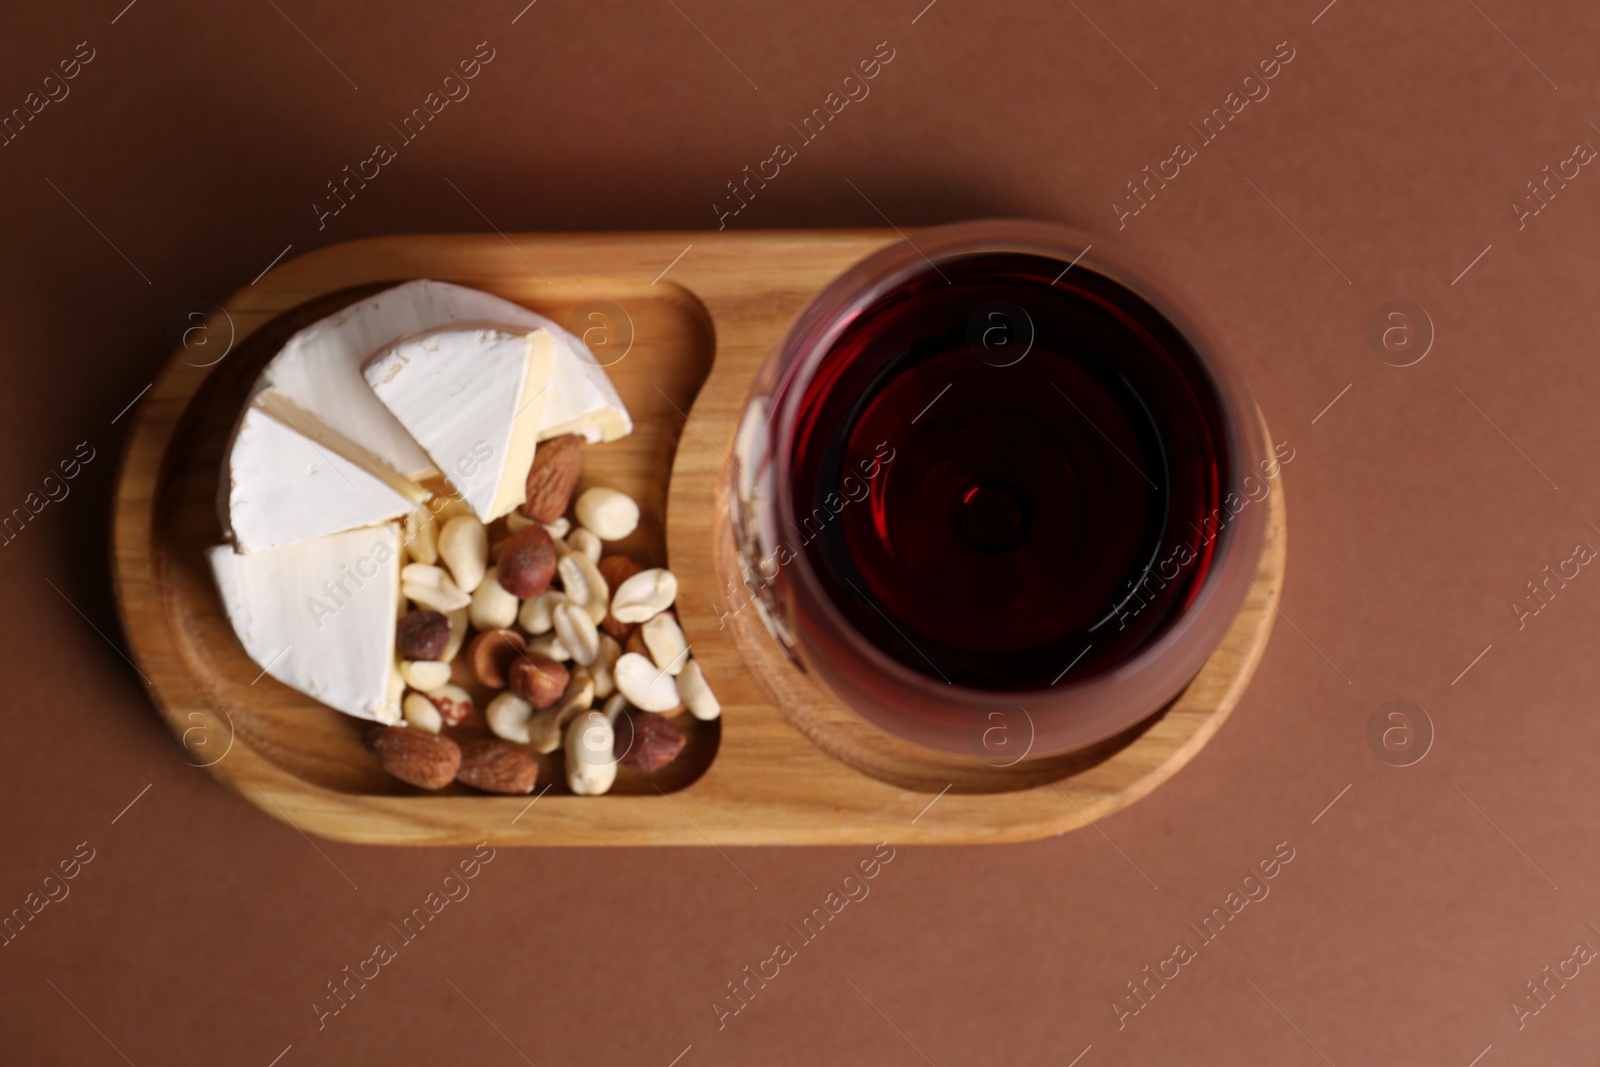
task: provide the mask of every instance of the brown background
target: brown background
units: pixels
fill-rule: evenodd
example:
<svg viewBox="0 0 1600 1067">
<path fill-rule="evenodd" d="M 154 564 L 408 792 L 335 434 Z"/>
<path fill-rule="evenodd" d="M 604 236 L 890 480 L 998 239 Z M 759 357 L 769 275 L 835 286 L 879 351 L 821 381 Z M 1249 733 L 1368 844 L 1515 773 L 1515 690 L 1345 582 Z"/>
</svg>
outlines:
<svg viewBox="0 0 1600 1067">
<path fill-rule="evenodd" d="M 7 732 L 0 760 L 0 911 L 16 907 L 83 840 L 96 858 L 0 957 L 0 1060 L 9 1063 L 522 1063 L 683 1063 L 1068 1064 L 1153 1063 L 1545 1063 L 1600 1047 L 1600 976 L 1587 967 L 1519 1031 L 1508 1001 L 1582 939 L 1600 948 L 1600 812 L 1594 800 L 1600 580 L 1586 570 L 1519 631 L 1508 601 L 1581 540 L 1599 546 L 1596 302 L 1600 176 L 1587 167 L 1520 231 L 1508 200 L 1595 130 L 1599 20 L 1592 5 L 1446 0 L 1418 3 L 1025 4 L 905 3 L 536 2 L 445 5 L 248 0 L 235 6 L 102 0 L 90 5 L 13 5 L 0 15 L 0 106 L 9 110 L 85 39 L 97 56 L 0 156 L 0 311 L 7 376 L 0 392 L 0 509 L 10 510 L 83 440 L 97 456 L 57 502 L 0 551 Z M 1291 563 L 1281 621 L 1254 686 L 1219 736 L 1167 786 L 1099 827 L 1028 845 L 902 850 L 855 904 L 720 1033 L 709 1003 L 838 883 L 867 849 L 501 850 L 471 891 L 320 1033 L 309 1005 L 467 852 L 314 844 L 192 770 L 117 651 L 102 535 L 126 406 L 153 377 L 178 308 L 248 283 L 277 255 L 371 234 L 485 229 L 538 230 L 706 228 L 718 193 L 885 39 L 895 61 L 731 226 L 881 225 L 874 203 L 902 227 L 990 214 L 1039 215 L 1111 234 L 1122 183 L 1161 158 L 1281 40 L 1297 55 L 1254 103 L 1118 236 L 1206 306 L 1296 460 L 1287 468 Z M 1297 851 L 1271 889 L 1119 1033 L 1110 1000 L 1283 840 Z M 471 90 L 321 232 L 309 204 L 484 39 L 498 53 Z M 1438 736 L 1423 762 L 1396 770 L 1368 749 L 1367 719 L 1392 698 L 1426 707 Z M 1385 366 L 1365 341 L 1369 317 L 1396 297 L 1425 307 L 1438 339 L 1416 367 Z"/>
</svg>

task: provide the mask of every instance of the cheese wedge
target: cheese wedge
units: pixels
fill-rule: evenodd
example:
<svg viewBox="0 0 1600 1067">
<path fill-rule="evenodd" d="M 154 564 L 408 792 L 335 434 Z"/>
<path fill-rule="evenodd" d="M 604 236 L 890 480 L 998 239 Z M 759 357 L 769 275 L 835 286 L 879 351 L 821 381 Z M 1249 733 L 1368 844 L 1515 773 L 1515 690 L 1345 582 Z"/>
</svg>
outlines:
<svg viewBox="0 0 1600 1067">
<path fill-rule="evenodd" d="M 235 430 L 223 482 L 222 518 L 237 551 L 244 553 L 277 548 L 327 534 L 402 518 L 421 498 L 422 489 L 388 471 L 389 477 L 375 477 L 368 465 L 352 463 L 338 441 L 319 436 L 311 420 L 290 401 L 265 392 L 245 409 Z"/>
<path fill-rule="evenodd" d="M 521 306 L 480 291 L 443 282 L 420 280 L 399 285 L 364 299 L 294 334 L 262 372 L 257 388 L 275 388 L 312 415 L 407 477 L 420 482 L 436 473 L 425 452 L 367 387 L 361 372 L 370 355 L 399 338 L 459 322 L 493 322 L 523 333 L 544 327 L 556 341 L 555 368 L 539 436 L 541 440 L 567 432 L 582 432 L 590 441 L 611 440 L 631 432 L 632 423 L 605 371 L 581 341 L 552 321 Z"/>
<path fill-rule="evenodd" d="M 421 445 L 453 488 L 485 523 L 507 513 L 524 501 L 526 477 L 534 456 L 540 419 L 551 382 L 554 340 L 545 328 L 519 333 L 489 323 L 450 326 L 402 339 L 375 354 L 365 367 L 365 378 L 378 398 Z"/>
<path fill-rule="evenodd" d="M 555 361 L 539 431 L 539 441 L 571 433 L 581 434 L 591 443 L 613 441 L 632 432 L 631 420 L 603 367 L 579 338 L 545 320 L 542 324 L 556 337 L 566 356 Z"/>
<path fill-rule="evenodd" d="M 400 594 L 401 538 L 399 526 L 392 523 L 330 535 L 241 556 L 228 545 L 213 546 L 207 553 L 229 621 L 251 659 L 279 681 L 348 715 L 389 723 L 400 722 L 399 694 L 390 684 L 395 671 L 396 617 L 402 605 Z"/>
</svg>

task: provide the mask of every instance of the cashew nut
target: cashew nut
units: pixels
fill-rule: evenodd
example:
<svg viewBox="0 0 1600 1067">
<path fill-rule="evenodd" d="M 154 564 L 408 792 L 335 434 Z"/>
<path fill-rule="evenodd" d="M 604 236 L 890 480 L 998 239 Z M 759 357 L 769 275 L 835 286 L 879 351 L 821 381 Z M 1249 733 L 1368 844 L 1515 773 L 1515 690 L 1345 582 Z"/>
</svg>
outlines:
<svg viewBox="0 0 1600 1067">
<path fill-rule="evenodd" d="M 489 553 L 486 527 L 474 514 L 456 516 L 444 524 L 438 535 L 438 554 L 448 566 L 456 585 L 464 592 L 472 593 L 484 577 Z"/>
</svg>

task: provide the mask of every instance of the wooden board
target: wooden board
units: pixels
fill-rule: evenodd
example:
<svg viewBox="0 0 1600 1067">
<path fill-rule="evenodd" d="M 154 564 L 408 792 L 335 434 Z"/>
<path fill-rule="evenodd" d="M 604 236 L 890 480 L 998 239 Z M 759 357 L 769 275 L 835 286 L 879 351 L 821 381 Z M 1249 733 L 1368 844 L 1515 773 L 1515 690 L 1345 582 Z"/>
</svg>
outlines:
<svg viewBox="0 0 1600 1067">
<path fill-rule="evenodd" d="M 958 843 L 1023 840 L 1075 829 L 1147 794 L 1196 754 L 1232 710 L 1263 653 L 1281 590 L 1285 539 L 1283 492 L 1272 493 L 1268 539 L 1255 580 L 1258 588 L 1198 677 L 1176 701 L 1136 728 L 1089 750 L 1002 770 L 954 761 L 890 739 L 835 706 L 779 654 L 750 611 L 720 627 L 714 604 L 733 575 L 723 471 L 737 419 L 757 369 L 808 299 L 845 267 L 899 236 L 890 231 L 803 231 L 735 234 L 434 235 L 373 239 L 338 245 L 289 261 L 231 297 L 198 346 L 175 354 L 135 413 L 116 492 L 113 548 L 116 591 L 130 646 L 163 715 L 195 763 L 270 814 L 305 831 L 340 840 L 400 844 L 616 845 Z M 258 370 L 292 331 L 383 286 L 422 276 L 477 287 L 519 303 L 619 346 L 631 322 L 632 347 L 608 369 L 637 423 L 629 439 L 588 450 L 584 480 L 620 487 L 639 498 L 646 517 L 625 548 L 646 563 L 667 562 L 680 579 L 679 611 L 687 637 L 724 707 L 721 721 L 695 724 L 686 753 L 653 778 L 623 773 L 613 794 L 593 799 L 567 795 L 551 759 L 540 780 L 558 783 L 538 800 L 485 796 L 459 786 L 431 795 L 388 779 L 359 746 L 359 724 L 260 674 L 231 633 L 200 552 L 219 538 L 214 489 L 229 428 Z"/>
</svg>

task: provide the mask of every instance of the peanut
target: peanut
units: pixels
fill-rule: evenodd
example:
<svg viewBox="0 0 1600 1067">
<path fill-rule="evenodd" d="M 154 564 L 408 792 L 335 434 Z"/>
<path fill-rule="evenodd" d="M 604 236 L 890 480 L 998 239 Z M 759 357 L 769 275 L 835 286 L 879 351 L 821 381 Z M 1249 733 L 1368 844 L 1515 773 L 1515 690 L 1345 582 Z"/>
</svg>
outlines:
<svg viewBox="0 0 1600 1067">
<path fill-rule="evenodd" d="M 622 623 L 643 623 L 671 606 L 677 596 L 678 586 L 676 578 L 670 571 L 661 567 L 642 571 L 625 580 L 614 592 L 611 603 L 611 614 Z"/>
<path fill-rule="evenodd" d="M 468 514 L 450 519 L 441 529 L 438 536 L 438 553 L 448 567 L 455 584 L 464 592 L 471 594 L 483 579 L 488 560 L 487 532 L 483 523 L 474 515 Z"/>
<path fill-rule="evenodd" d="M 592 487 L 579 496 L 574 509 L 580 525 L 587 528 L 604 541 L 617 541 L 630 535 L 637 526 L 640 514 L 638 506 L 629 496 L 615 489 Z"/>
</svg>

